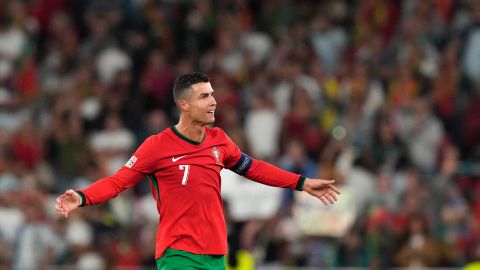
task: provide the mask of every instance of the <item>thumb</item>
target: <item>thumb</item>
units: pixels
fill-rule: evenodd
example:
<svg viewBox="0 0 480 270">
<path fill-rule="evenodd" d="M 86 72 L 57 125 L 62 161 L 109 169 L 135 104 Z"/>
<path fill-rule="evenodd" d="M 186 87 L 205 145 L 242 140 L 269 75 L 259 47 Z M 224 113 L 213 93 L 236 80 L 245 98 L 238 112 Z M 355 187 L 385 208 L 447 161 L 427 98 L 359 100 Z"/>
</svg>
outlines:
<svg viewBox="0 0 480 270">
<path fill-rule="evenodd" d="M 76 193 L 73 189 L 70 189 L 66 191 L 65 194 L 75 196 L 75 192 Z"/>
<path fill-rule="evenodd" d="M 69 197 L 69 199 L 74 199 L 72 200 L 77 201 L 79 198 L 79 196 L 77 192 L 72 189 L 70 189 L 66 191 L 65 194 L 65 195 Z"/>
<path fill-rule="evenodd" d="M 323 185 L 324 184 L 334 184 L 335 182 L 335 180 L 333 179 L 329 180 L 325 180 L 321 181 Z"/>
</svg>

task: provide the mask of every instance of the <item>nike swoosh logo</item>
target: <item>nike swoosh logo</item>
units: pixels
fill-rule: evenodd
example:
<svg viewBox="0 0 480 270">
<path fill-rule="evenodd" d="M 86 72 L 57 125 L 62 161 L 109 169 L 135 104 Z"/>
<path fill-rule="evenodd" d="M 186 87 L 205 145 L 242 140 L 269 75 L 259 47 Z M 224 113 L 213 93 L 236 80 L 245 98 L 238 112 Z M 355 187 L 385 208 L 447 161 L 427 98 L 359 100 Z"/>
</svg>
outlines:
<svg viewBox="0 0 480 270">
<path fill-rule="evenodd" d="M 175 162 L 181 159 L 182 158 L 188 156 L 186 155 L 182 155 L 184 156 L 176 157 L 178 158 L 172 157 L 172 162 Z"/>
</svg>

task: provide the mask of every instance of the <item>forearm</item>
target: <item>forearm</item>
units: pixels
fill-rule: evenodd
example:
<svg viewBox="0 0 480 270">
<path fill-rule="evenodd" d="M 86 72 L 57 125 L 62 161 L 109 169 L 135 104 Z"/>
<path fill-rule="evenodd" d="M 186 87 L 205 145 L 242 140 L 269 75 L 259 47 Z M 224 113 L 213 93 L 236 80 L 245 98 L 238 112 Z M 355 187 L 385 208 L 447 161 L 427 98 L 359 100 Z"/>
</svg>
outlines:
<svg viewBox="0 0 480 270">
<path fill-rule="evenodd" d="M 252 163 L 245 175 L 248 178 L 252 180 L 266 185 L 278 187 L 287 188 L 298 190 L 302 190 L 305 179 L 303 176 L 286 171 L 263 161 L 252 159 Z"/>
<path fill-rule="evenodd" d="M 78 190 L 77 192 L 82 198 L 82 202 L 80 206 L 101 204 L 117 196 L 121 192 L 131 187 L 140 181 L 144 176 L 142 173 L 134 171 L 130 169 L 124 167 L 113 175 L 99 180 L 95 182 L 88 187 L 82 190 Z"/>
</svg>

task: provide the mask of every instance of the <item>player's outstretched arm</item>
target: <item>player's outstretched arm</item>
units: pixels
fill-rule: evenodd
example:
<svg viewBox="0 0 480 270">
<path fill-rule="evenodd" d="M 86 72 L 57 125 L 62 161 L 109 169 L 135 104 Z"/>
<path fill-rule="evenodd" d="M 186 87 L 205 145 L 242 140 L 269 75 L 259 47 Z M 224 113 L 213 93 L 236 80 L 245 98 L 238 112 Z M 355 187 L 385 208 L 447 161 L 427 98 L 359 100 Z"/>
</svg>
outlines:
<svg viewBox="0 0 480 270">
<path fill-rule="evenodd" d="M 55 205 L 57 212 L 58 212 L 68 218 L 68 214 L 79 207 L 81 203 L 81 198 L 79 194 L 73 190 L 69 189 L 63 194 L 57 198 L 56 203 L 56 207 Z"/>
<path fill-rule="evenodd" d="M 303 190 L 313 196 L 321 200 L 323 204 L 327 205 L 329 203 L 333 204 L 337 199 L 337 195 L 341 194 L 338 188 L 334 186 L 335 180 L 313 179 L 307 179 L 304 183 Z"/>
</svg>

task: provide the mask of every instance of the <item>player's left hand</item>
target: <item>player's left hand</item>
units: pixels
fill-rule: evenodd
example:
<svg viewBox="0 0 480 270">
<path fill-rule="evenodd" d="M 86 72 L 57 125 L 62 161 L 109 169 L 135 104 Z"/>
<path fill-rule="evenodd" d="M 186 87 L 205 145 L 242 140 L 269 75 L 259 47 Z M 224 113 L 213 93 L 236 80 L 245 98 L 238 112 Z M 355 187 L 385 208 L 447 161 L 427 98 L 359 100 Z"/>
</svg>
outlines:
<svg viewBox="0 0 480 270">
<path fill-rule="evenodd" d="M 337 200 L 337 196 L 341 193 L 338 188 L 334 186 L 335 180 L 313 179 L 306 179 L 303 186 L 303 190 L 311 195 L 316 197 L 321 200 L 323 204 L 327 205 L 328 203 L 333 204 Z"/>
</svg>

